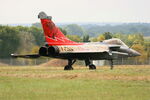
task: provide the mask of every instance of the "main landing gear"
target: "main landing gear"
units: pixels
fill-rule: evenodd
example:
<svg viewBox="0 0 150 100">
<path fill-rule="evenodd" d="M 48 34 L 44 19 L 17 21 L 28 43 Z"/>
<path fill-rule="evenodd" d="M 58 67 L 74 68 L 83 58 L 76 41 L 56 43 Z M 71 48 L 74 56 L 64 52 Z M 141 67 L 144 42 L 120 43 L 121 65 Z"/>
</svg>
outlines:
<svg viewBox="0 0 150 100">
<path fill-rule="evenodd" d="M 93 64 L 91 60 L 88 59 L 86 60 L 85 61 L 86 66 L 89 66 L 89 70 L 96 70 L 96 66 Z"/>
<path fill-rule="evenodd" d="M 90 64 L 89 66 L 89 70 L 96 70 L 96 66 L 94 64 Z"/>
<path fill-rule="evenodd" d="M 72 64 L 73 65 L 76 61 L 77 60 L 68 59 L 68 66 L 67 64 L 64 68 L 64 70 L 73 70 Z"/>
<path fill-rule="evenodd" d="M 67 64 L 64 68 L 64 70 L 73 70 L 72 64 L 73 65 L 76 61 L 77 60 L 68 59 L 68 66 Z M 96 66 L 92 63 L 92 61 L 88 59 L 89 60 L 85 60 L 86 67 L 87 66 L 89 66 L 89 70 L 96 70 Z"/>
</svg>

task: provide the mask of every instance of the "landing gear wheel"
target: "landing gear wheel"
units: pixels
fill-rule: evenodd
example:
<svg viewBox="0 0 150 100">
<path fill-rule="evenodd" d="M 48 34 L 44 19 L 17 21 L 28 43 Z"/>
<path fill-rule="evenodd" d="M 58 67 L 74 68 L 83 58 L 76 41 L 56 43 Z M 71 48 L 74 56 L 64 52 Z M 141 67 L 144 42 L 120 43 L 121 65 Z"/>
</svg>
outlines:
<svg viewBox="0 0 150 100">
<path fill-rule="evenodd" d="M 77 60 L 68 59 L 68 66 L 67 64 L 64 68 L 64 70 L 73 70 L 72 64 L 73 65 L 76 61 Z"/>
<path fill-rule="evenodd" d="M 89 66 L 89 70 L 96 70 L 96 66 L 94 64 L 90 64 Z"/>
<path fill-rule="evenodd" d="M 67 64 L 64 68 L 64 70 L 73 70 L 73 67 L 68 65 Z"/>
</svg>

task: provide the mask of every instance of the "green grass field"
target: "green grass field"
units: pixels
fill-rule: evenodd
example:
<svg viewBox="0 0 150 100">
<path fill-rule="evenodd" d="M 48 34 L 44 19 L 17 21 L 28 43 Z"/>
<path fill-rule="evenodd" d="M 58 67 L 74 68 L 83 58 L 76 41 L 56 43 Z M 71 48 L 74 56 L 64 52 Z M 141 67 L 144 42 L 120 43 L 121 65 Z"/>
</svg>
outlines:
<svg viewBox="0 0 150 100">
<path fill-rule="evenodd" d="M 95 71 L 88 70 L 88 68 L 82 67 L 75 67 L 73 71 L 64 71 L 63 68 L 59 67 L 46 67 L 29 66 L 25 67 L 0 67 L 0 100 L 150 100 L 150 66 L 116 66 L 114 70 L 110 70 L 109 67 L 100 67 Z"/>
</svg>

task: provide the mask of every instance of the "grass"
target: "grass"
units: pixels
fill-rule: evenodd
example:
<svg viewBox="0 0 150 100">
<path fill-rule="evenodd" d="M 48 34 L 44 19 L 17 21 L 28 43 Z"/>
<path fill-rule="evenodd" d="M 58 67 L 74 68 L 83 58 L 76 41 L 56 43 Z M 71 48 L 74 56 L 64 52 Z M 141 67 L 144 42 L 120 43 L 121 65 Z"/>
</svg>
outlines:
<svg viewBox="0 0 150 100">
<path fill-rule="evenodd" d="M 32 67 L 28 66 L 29 67 L 0 67 L 0 100 L 150 100 L 150 66 L 120 66 L 122 67 L 117 66 L 114 70 L 109 70 L 109 68 L 107 67 L 99 67 L 96 71 L 92 71 L 88 70 L 88 68 L 79 67 L 75 67 L 75 70 L 71 71 L 63 71 L 63 68 L 59 67 L 58 68 L 50 67 L 35 67 L 37 66 Z"/>
</svg>

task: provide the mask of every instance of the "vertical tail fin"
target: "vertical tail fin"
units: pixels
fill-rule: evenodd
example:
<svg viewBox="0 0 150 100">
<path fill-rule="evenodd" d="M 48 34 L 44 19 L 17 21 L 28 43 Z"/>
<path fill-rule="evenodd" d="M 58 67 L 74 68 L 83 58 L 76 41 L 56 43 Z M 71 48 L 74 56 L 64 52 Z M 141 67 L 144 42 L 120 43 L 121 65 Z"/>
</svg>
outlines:
<svg viewBox="0 0 150 100">
<path fill-rule="evenodd" d="M 42 19 L 41 20 L 41 23 L 44 31 L 45 39 L 48 45 L 52 46 L 53 45 L 70 45 L 79 44 L 75 42 L 68 39 L 60 30 L 53 22 L 51 19 L 53 18 L 51 16 L 47 16 L 44 12 L 40 12 L 38 16 L 38 18 Z"/>
</svg>

